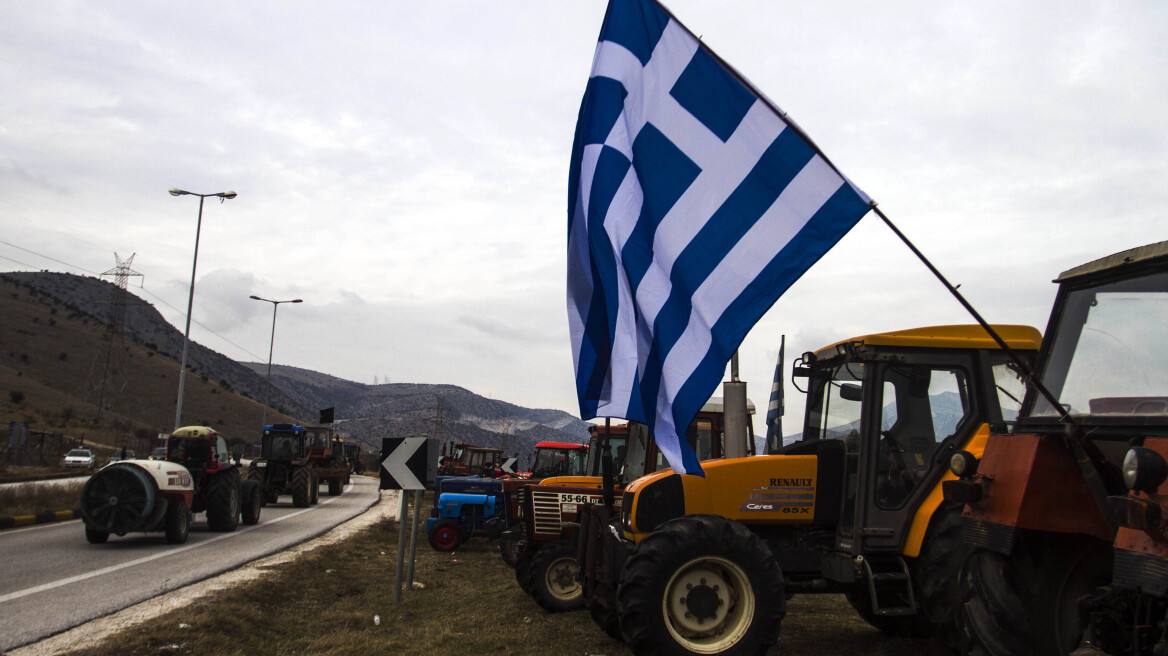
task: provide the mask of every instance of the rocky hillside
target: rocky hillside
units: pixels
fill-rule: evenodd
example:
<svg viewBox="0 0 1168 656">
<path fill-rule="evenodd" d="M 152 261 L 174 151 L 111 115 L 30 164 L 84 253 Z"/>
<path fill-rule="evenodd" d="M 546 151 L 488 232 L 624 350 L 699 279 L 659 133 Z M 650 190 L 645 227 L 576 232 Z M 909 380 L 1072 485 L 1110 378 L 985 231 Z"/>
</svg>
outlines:
<svg viewBox="0 0 1168 656">
<path fill-rule="evenodd" d="M 409 384 L 366 385 L 309 370 L 277 365 L 272 368 L 272 408 L 306 423 L 316 423 L 319 410 L 332 407 L 339 428 L 351 437 L 377 448 L 382 438 L 425 433 L 444 439 L 505 448 L 509 454 L 527 455 L 538 440 L 583 441 L 587 436 L 587 424 L 563 411 L 527 408 L 483 397 L 457 386 Z M 154 354 L 163 355 L 175 361 L 180 361 L 184 336 L 149 303 L 129 291 L 123 292 L 105 279 L 50 272 L 13 272 L 0 274 L 0 279 L 26 294 L 39 296 L 64 309 L 72 324 L 83 323 L 95 332 L 104 333 L 114 321 L 121 325 L 124 337 Z M 201 381 L 216 384 L 220 391 L 260 400 L 264 399 L 267 363 L 240 363 L 192 341 L 188 354 L 188 367 Z M 164 409 L 155 409 L 151 416 L 165 416 Z M 46 383 L 55 388 L 68 389 L 69 385 Z"/>
</svg>

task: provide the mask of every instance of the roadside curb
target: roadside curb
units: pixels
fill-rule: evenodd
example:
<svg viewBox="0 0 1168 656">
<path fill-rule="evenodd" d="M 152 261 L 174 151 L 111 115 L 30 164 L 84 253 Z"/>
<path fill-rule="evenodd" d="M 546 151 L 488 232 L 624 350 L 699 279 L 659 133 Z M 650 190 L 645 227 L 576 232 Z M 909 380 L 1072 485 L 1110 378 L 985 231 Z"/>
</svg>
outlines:
<svg viewBox="0 0 1168 656">
<path fill-rule="evenodd" d="M 59 521 L 65 521 L 80 518 L 82 514 L 80 508 L 58 511 L 47 511 L 31 515 L 24 515 L 8 517 L 0 517 L 0 529 L 5 529 Z"/>
</svg>

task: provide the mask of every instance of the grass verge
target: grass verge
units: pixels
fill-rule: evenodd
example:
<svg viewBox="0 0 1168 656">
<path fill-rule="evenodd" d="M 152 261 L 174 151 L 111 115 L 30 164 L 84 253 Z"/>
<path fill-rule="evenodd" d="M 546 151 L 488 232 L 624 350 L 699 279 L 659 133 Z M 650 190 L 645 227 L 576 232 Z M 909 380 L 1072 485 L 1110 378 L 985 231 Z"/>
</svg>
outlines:
<svg viewBox="0 0 1168 656">
<path fill-rule="evenodd" d="M 0 516 L 9 517 L 34 514 L 45 511 L 51 512 L 72 509 L 78 507 L 83 481 L 69 481 L 60 483 L 47 482 L 43 483 L 34 483 L 0 488 Z"/>
<path fill-rule="evenodd" d="M 223 590 L 96 643 L 66 653 L 72 656 L 151 656 L 177 654 L 320 656 L 470 654 L 628 656 L 632 650 L 608 637 L 594 625 L 586 612 L 555 614 L 543 612 L 515 583 L 513 571 L 501 561 L 496 543 L 474 538 L 455 553 L 434 552 L 420 535 L 414 577 L 425 589 L 403 591 L 401 604 L 393 603 L 398 523 L 383 520 L 341 542 L 314 550 L 289 563 L 276 566 L 262 579 Z M 945 653 L 938 642 L 886 637 L 863 622 L 839 595 L 806 595 L 790 600 L 779 643 L 769 653 L 787 656 L 821 656 L 826 653 L 845 653 L 863 656 L 916 656 Z"/>
</svg>

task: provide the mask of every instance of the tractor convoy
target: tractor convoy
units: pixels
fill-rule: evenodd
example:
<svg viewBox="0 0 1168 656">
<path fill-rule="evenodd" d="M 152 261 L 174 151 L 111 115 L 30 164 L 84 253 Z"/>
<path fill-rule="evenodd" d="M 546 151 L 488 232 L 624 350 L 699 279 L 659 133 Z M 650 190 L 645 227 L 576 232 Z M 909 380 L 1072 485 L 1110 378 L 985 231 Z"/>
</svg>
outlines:
<svg viewBox="0 0 1168 656">
<path fill-rule="evenodd" d="M 933 637 L 963 656 L 1168 656 L 1168 350 L 1158 341 L 1168 323 L 1168 241 L 1104 257 L 1062 273 L 1045 334 L 1025 325 L 951 325 L 882 332 L 840 341 L 795 359 L 790 382 L 807 397 L 801 437 L 754 456 L 745 392 L 726 408 L 712 398 L 684 435 L 702 465 L 702 475 L 681 475 L 668 468 L 647 426 L 634 422 L 592 427 L 589 445 L 540 442 L 530 472 L 504 476 L 501 449 L 446 444 L 427 529 L 432 548 L 449 552 L 474 535 L 495 538 L 520 587 L 548 612 L 587 608 L 598 627 L 639 654 L 761 654 L 777 642 L 788 599 L 795 594 L 841 593 L 864 621 L 887 634 Z M 204 513 L 212 531 L 258 523 L 261 506 L 287 493 L 298 508 L 316 503 L 320 483 L 337 495 L 360 464 L 360 452 L 325 426 L 265 425 L 259 454 L 243 479 L 222 435 L 207 427 L 181 427 L 168 438 L 165 459 L 117 461 L 97 471 L 81 490 L 85 537 L 93 544 L 134 531 L 162 531 L 172 544 L 186 541 L 192 513 Z"/>
</svg>

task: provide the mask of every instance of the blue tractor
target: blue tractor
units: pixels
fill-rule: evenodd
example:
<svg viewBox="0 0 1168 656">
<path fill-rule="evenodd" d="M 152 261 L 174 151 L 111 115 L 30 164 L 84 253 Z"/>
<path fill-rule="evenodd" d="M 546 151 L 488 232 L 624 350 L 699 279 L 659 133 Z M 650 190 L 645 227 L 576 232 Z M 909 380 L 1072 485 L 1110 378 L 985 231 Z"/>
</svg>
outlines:
<svg viewBox="0 0 1168 656">
<path fill-rule="evenodd" d="M 486 525 L 488 520 L 502 515 L 504 508 L 502 482 L 494 479 L 479 477 L 439 477 L 435 486 L 436 502 L 426 522 L 426 529 L 430 544 L 437 551 L 453 551 L 468 538 L 475 535 L 486 535 Z"/>
</svg>

